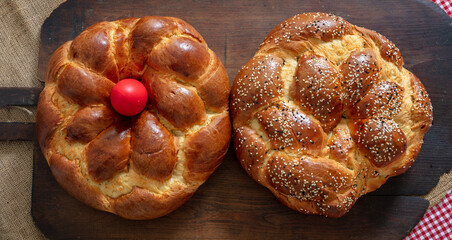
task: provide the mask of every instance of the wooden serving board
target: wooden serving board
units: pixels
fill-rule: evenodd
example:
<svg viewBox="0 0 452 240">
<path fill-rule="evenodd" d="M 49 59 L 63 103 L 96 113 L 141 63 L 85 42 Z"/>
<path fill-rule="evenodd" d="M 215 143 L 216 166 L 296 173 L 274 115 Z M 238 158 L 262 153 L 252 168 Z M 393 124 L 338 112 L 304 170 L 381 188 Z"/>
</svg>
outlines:
<svg viewBox="0 0 452 240">
<path fill-rule="evenodd" d="M 233 0 L 229 1 L 167 0 L 143 1 L 119 0 L 69 0 L 53 12 L 42 27 L 38 78 L 44 81 L 46 65 L 52 52 L 64 42 L 72 39 L 89 26 L 99 21 L 150 15 L 174 16 L 184 19 L 198 30 L 224 63 L 232 83 L 238 70 L 251 58 L 259 45 L 269 31 L 280 22 L 299 13 L 315 11 L 330 12 L 343 17 L 351 23 L 375 30 L 386 36 L 400 48 L 408 69 L 412 70 L 422 81 L 430 94 L 434 108 L 434 125 L 425 137 L 425 143 L 415 165 L 403 175 L 392 178 L 380 189 L 359 199 L 350 212 L 342 218 L 335 219 L 306 215 L 291 210 L 283 205 L 266 189 L 253 181 L 240 166 L 231 148 L 221 166 L 187 203 L 169 215 L 154 220 L 142 221 L 132 221 L 123 219 L 114 215 L 89 208 L 68 195 L 55 181 L 38 147 L 35 148 L 32 202 L 32 215 L 37 226 L 50 238 L 83 238 L 94 239 L 111 238 L 155 239 L 182 238 L 273 239 L 277 238 L 288 239 L 400 239 L 407 235 L 424 213 L 428 205 L 426 200 L 411 195 L 425 195 L 436 185 L 441 174 L 449 171 L 452 165 L 452 113 L 449 109 L 452 98 L 452 85 L 448 81 L 452 75 L 452 21 L 442 10 L 429 0 L 397 1 L 350 0 L 336 1 L 317 0 L 307 1 L 261 1 L 257 0 L 245 1 Z"/>
</svg>

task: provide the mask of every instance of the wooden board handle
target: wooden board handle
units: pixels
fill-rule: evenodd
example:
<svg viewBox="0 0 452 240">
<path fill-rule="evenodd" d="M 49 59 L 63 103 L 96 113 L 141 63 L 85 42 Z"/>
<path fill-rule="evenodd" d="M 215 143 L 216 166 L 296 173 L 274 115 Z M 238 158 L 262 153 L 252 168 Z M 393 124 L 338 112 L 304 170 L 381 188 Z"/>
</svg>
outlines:
<svg viewBox="0 0 452 240">
<path fill-rule="evenodd" d="M 31 88 L 9 87 L 0 87 L 0 107 L 11 106 L 28 106 L 37 105 L 39 97 L 39 95 L 42 90 L 43 89 L 39 87 Z"/>
<path fill-rule="evenodd" d="M 35 123 L 22 123 L 13 122 L 9 123 L 0 123 L 0 141 L 14 141 L 18 140 L 27 141 L 32 141 L 36 138 Z"/>
</svg>

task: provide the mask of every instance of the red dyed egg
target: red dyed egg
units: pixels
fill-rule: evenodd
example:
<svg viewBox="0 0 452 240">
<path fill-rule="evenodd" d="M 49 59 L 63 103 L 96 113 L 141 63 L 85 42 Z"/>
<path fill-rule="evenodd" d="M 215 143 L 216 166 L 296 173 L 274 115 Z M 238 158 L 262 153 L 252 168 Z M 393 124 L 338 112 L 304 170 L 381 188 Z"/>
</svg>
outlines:
<svg viewBox="0 0 452 240">
<path fill-rule="evenodd" d="M 110 97 L 111 103 L 113 107 L 119 114 L 127 116 L 131 116 L 139 114 L 145 107 L 147 103 L 148 99 L 148 95 L 145 86 L 140 82 L 134 79 L 126 79 L 119 81 L 113 88 Z"/>
</svg>

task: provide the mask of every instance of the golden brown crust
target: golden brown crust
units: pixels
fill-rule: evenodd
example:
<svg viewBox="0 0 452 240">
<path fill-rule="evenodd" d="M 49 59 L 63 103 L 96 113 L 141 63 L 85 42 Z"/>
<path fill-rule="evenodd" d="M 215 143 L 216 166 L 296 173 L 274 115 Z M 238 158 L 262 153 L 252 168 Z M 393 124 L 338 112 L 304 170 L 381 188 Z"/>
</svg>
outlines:
<svg viewBox="0 0 452 240">
<path fill-rule="evenodd" d="M 105 78 L 90 71 L 89 70 L 74 66 L 71 64 L 66 66 L 60 75 L 58 80 L 57 87 L 60 94 L 74 101 L 78 104 L 83 105 L 108 104 L 109 100 L 110 92 L 114 85 L 114 83 Z"/>
<path fill-rule="evenodd" d="M 305 153 L 312 155 L 321 155 L 321 152 L 326 144 L 327 137 L 320 125 L 302 112 L 286 104 L 276 104 L 276 105 L 263 110 L 257 113 L 256 116 L 259 122 L 269 139 L 273 149 L 283 150 L 292 152 Z"/>
<path fill-rule="evenodd" d="M 216 168 L 220 165 L 221 161 L 228 149 L 231 135 L 231 125 L 228 113 L 223 114 L 212 118 L 211 123 L 193 134 L 187 136 L 184 147 L 185 148 L 186 164 L 185 162 L 188 171 L 185 171 L 186 179 L 192 180 L 205 181 Z"/>
<path fill-rule="evenodd" d="M 433 117 L 432 114 L 432 106 L 426 90 L 423 85 L 415 75 L 411 74 L 410 80 L 412 85 L 414 89 L 414 93 L 413 104 L 411 108 L 411 120 L 416 123 L 412 126 L 412 130 L 417 130 L 418 128 L 420 132 L 424 133 L 428 131 L 431 126 Z"/>
<path fill-rule="evenodd" d="M 345 34 L 350 34 L 353 26 L 340 17 L 331 14 L 319 13 L 308 13 L 297 15 L 284 21 L 274 28 L 267 36 L 260 48 L 271 47 L 281 48 L 293 51 L 300 54 L 305 49 L 305 45 L 301 42 L 309 38 L 313 38 L 320 39 L 324 41 L 330 41 L 328 40 L 339 38 Z"/>
<path fill-rule="evenodd" d="M 119 81 L 118 68 L 116 64 L 114 55 L 115 49 L 115 42 L 110 42 L 108 35 L 115 31 L 116 26 L 112 23 L 108 22 L 101 22 L 88 28 L 84 31 L 76 38 L 72 42 L 69 55 L 72 56 L 72 61 L 76 62 L 115 82 Z"/>
<path fill-rule="evenodd" d="M 342 112 L 342 103 L 341 99 L 342 91 L 342 79 L 333 63 L 329 62 L 326 58 L 315 54 L 311 52 L 307 52 L 302 55 L 298 61 L 294 82 L 290 89 L 290 94 L 306 113 L 311 114 L 322 123 L 322 126 L 325 131 L 330 131 L 339 122 Z"/>
<path fill-rule="evenodd" d="M 86 146 L 86 158 L 88 174 L 96 181 L 99 182 L 111 179 L 116 174 L 122 171 L 126 171 L 130 152 L 130 129 L 127 123 L 121 122 L 113 125 L 104 131 Z"/>
<path fill-rule="evenodd" d="M 361 51 L 353 51 L 340 67 L 340 72 L 344 78 L 343 83 L 343 93 L 342 100 L 344 104 L 344 108 L 346 109 L 351 107 L 359 101 L 367 92 L 373 85 L 380 81 L 380 66 L 377 60 L 377 57 L 372 49 L 367 48 Z"/>
<path fill-rule="evenodd" d="M 269 143 L 264 140 L 262 136 L 258 135 L 256 131 L 247 126 L 242 126 L 234 130 L 234 139 L 235 152 L 238 159 L 239 159 L 242 166 L 247 172 L 251 176 L 258 181 L 260 181 L 259 176 L 261 166 L 264 162 L 269 149 Z"/>
<path fill-rule="evenodd" d="M 130 61 L 129 66 L 133 69 L 132 73 L 140 73 L 144 68 L 149 55 L 152 49 L 164 38 L 168 38 L 175 34 L 180 35 L 189 35 L 203 43 L 204 41 L 198 32 L 192 27 L 190 25 L 179 19 L 167 17 L 147 16 L 138 20 L 134 26 L 130 34 Z"/>
<path fill-rule="evenodd" d="M 151 16 L 142 18 L 136 23 L 132 30 L 130 34 L 131 39 L 130 46 L 130 55 L 131 60 L 133 60 L 131 65 L 137 67 L 137 70 L 133 72 L 141 72 L 145 65 L 146 60 L 150 52 L 154 47 L 154 46 L 160 42 L 162 38 L 170 36 L 175 30 L 177 26 L 172 20 L 165 18 Z"/>
<path fill-rule="evenodd" d="M 201 35 L 189 24 L 177 18 L 151 16 L 140 18 L 129 18 L 111 22 L 100 22 L 88 28 L 73 40 L 66 43 L 56 50 L 49 61 L 46 78 L 46 85 L 40 97 L 36 122 L 37 134 L 42 150 L 57 181 L 71 194 L 88 205 L 132 219 L 150 219 L 165 215 L 183 204 L 212 173 L 219 165 L 227 151 L 231 135 L 231 126 L 228 110 L 229 83 L 227 74 L 220 60 L 208 47 Z M 117 114 L 110 104 L 110 92 L 115 83 L 126 78 L 134 78 L 143 82 L 147 89 L 149 100 L 145 110 L 136 116 L 127 117 Z"/>
<path fill-rule="evenodd" d="M 171 78 L 164 75 L 163 76 L 149 69 L 145 73 L 143 77 L 143 81 L 148 93 L 150 103 L 176 128 L 184 130 L 196 124 L 200 124 L 206 119 L 206 112 L 203 100 L 201 98 L 193 88 L 184 86 L 183 85 L 171 80 Z"/>
<path fill-rule="evenodd" d="M 212 64 L 212 71 L 210 71 L 211 74 L 206 77 L 202 82 L 200 82 L 197 88 L 200 96 L 205 103 L 206 107 L 216 112 L 220 112 L 224 110 L 228 107 L 230 88 L 230 86 L 228 82 L 223 81 L 223 79 L 228 78 L 226 71 L 224 67 L 214 52 L 211 53 L 214 55 L 214 64 Z"/>
<path fill-rule="evenodd" d="M 383 81 L 378 83 L 369 90 L 366 95 L 363 96 L 360 101 L 350 108 L 345 114 L 349 118 L 358 118 L 381 117 L 390 118 L 395 115 L 397 115 L 400 110 L 403 98 L 404 93 L 404 89 L 396 83 L 387 81 Z"/>
<path fill-rule="evenodd" d="M 118 117 L 111 109 L 105 106 L 88 106 L 83 108 L 82 108 L 75 113 L 73 118 L 71 119 L 66 128 L 67 133 L 68 141 L 78 141 L 83 143 L 87 143 L 94 139 L 99 133 L 115 122 Z"/>
<path fill-rule="evenodd" d="M 360 27 L 355 26 L 355 29 L 359 32 L 372 40 L 373 42 L 379 49 L 381 57 L 387 61 L 394 63 L 397 67 L 402 67 L 404 63 L 403 58 L 399 49 L 390 41 L 387 38 L 380 34 L 372 30 L 367 29 Z"/>
<path fill-rule="evenodd" d="M 77 162 L 73 160 L 69 160 L 65 157 L 59 154 L 55 153 L 48 159 L 48 163 L 53 175 L 59 184 L 67 191 L 73 196 L 79 200 L 97 209 L 101 210 L 105 209 L 105 198 L 99 189 L 89 185 L 86 180 L 81 174 L 81 170 Z"/>
<path fill-rule="evenodd" d="M 132 152 L 131 161 L 132 165 L 136 171 L 145 176 L 160 181 L 164 181 L 170 178 L 177 160 L 177 151 L 174 138 L 168 130 L 161 124 L 156 116 L 148 111 L 144 111 L 133 123 L 132 146 Z"/>
<path fill-rule="evenodd" d="M 333 197 L 335 193 L 340 193 L 349 187 L 351 178 L 348 172 L 340 168 L 325 159 L 319 158 L 315 159 L 307 156 L 296 159 L 292 159 L 288 156 L 281 153 L 276 153 L 271 156 L 267 165 L 267 178 L 272 186 L 276 189 L 280 189 L 280 192 L 286 195 L 291 195 L 298 199 L 320 201 L 327 200 Z"/>
<path fill-rule="evenodd" d="M 370 159 L 368 160 L 377 167 L 384 167 L 399 159 L 405 152 L 407 147 L 407 142 L 405 134 L 403 132 L 394 121 L 386 118 L 368 118 L 351 121 L 349 124 L 351 135 L 360 151 L 364 154 L 364 158 Z"/>
<path fill-rule="evenodd" d="M 287 198 L 295 199 L 300 202 L 314 203 L 304 211 L 317 212 L 325 212 L 332 211 L 328 214 L 332 217 L 340 217 L 348 211 L 348 206 L 353 205 L 354 201 L 342 196 L 347 195 L 353 180 L 351 172 L 337 166 L 334 162 L 321 158 L 312 158 L 307 156 L 299 158 L 292 158 L 280 153 L 276 153 L 271 156 L 267 165 L 266 173 L 269 185 L 273 192 L 278 192 L 280 200 L 284 195 L 287 204 L 288 202 L 290 207 L 299 210 L 297 205 L 287 201 Z"/>
<path fill-rule="evenodd" d="M 169 71 L 175 73 L 179 77 L 190 82 L 199 78 L 204 72 L 209 64 L 210 59 L 207 47 L 198 42 L 187 37 L 180 37 L 178 38 L 170 38 L 162 47 L 158 48 L 151 52 L 147 62 L 149 66 L 160 71 Z"/>
<path fill-rule="evenodd" d="M 343 126 L 341 127 L 337 127 L 333 130 L 331 138 L 329 139 L 328 146 L 330 150 L 330 158 L 335 160 L 340 163 L 341 163 L 346 167 L 350 169 L 354 168 L 354 160 L 355 143 L 351 136 L 350 131 L 347 127 Z"/>
<path fill-rule="evenodd" d="M 132 192 L 115 199 L 110 199 L 111 208 L 115 214 L 117 214 L 125 218 L 139 220 L 155 218 L 165 215 L 173 211 L 187 201 L 194 193 L 181 187 L 176 186 L 172 191 L 167 194 L 161 194 L 157 195 L 139 187 L 135 187 Z"/>
<path fill-rule="evenodd" d="M 68 59 L 69 49 L 71 45 L 72 41 L 69 41 L 59 47 L 52 55 L 49 61 L 45 79 L 46 83 L 52 83 L 57 80 L 56 79 L 60 69 L 69 63 Z"/>
<path fill-rule="evenodd" d="M 282 22 L 269 33 L 253 58 L 243 66 L 232 87 L 231 98 L 231 107 L 234 129 L 234 143 L 237 157 L 243 167 L 251 177 L 270 190 L 280 200 L 289 207 L 304 213 L 317 214 L 333 217 L 340 217 L 348 211 L 360 196 L 378 188 L 390 177 L 405 172 L 414 161 L 420 150 L 423 137 L 431 125 L 432 117 L 431 104 L 425 89 L 419 80 L 403 66 L 403 59 L 398 48 L 383 36 L 373 31 L 355 26 L 332 14 L 318 13 L 307 13 L 295 16 Z"/>
<path fill-rule="evenodd" d="M 36 125 L 42 127 L 37 127 L 37 135 L 38 141 L 42 149 L 44 149 L 47 147 L 50 140 L 53 136 L 55 132 L 58 125 L 63 121 L 62 116 L 60 112 L 57 107 L 53 104 L 51 90 L 49 89 L 44 89 L 41 93 L 38 101 L 43 103 L 38 105 L 37 110 Z"/>
<path fill-rule="evenodd" d="M 283 92 L 283 81 L 279 77 L 283 63 L 283 59 L 272 55 L 267 55 L 265 56 L 258 56 L 254 58 L 245 66 L 241 70 L 238 74 L 231 89 L 231 112 L 233 119 L 234 126 L 239 127 L 247 122 L 248 112 L 252 112 L 259 108 L 268 104 L 278 97 L 282 96 Z M 249 83 L 254 87 L 247 87 Z"/>
</svg>

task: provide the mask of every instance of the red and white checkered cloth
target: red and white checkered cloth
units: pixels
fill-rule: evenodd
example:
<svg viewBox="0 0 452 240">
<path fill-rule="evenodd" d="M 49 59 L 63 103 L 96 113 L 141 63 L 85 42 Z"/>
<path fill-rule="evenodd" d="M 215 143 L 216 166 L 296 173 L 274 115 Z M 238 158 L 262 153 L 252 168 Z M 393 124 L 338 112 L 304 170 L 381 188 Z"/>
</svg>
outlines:
<svg viewBox="0 0 452 240">
<path fill-rule="evenodd" d="M 433 239 L 444 240 L 448 239 L 452 239 L 452 190 L 450 190 L 443 199 L 442 202 L 433 207 L 428 210 L 420 221 L 414 228 L 411 232 L 404 240 Z"/>
<path fill-rule="evenodd" d="M 452 18 L 452 0 L 431 0 L 434 2 L 439 6 Z"/>
</svg>

